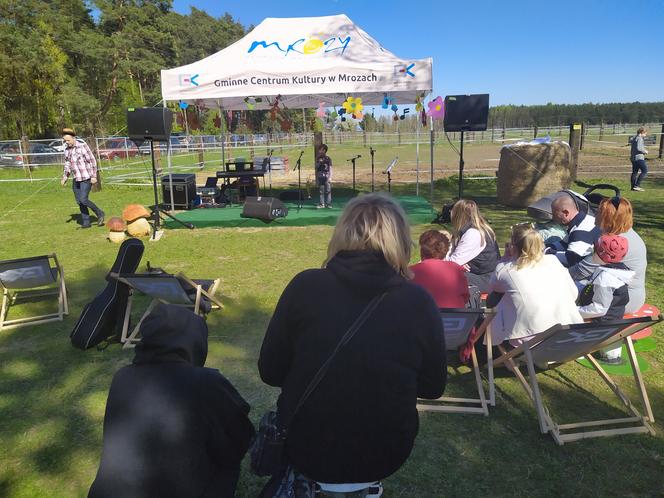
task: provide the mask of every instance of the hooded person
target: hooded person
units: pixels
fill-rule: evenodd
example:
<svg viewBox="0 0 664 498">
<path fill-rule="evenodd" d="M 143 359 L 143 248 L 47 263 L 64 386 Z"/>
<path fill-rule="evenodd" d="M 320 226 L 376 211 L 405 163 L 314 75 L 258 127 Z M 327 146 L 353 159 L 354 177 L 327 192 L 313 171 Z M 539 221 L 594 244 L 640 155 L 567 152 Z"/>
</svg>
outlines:
<svg viewBox="0 0 664 498">
<path fill-rule="evenodd" d="M 142 340 L 136 347 L 133 363 L 120 369 L 114 376 L 109 392 L 104 420 L 104 436 L 100 466 L 88 497 L 234 497 L 240 464 L 254 435 L 254 428 L 247 417 L 250 407 L 226 378 L 217 370 L 204 367 L 207 354 L 207 325 L 201 317 L 180 307 L 161 304 L 141 324 Z"/>
</svg>

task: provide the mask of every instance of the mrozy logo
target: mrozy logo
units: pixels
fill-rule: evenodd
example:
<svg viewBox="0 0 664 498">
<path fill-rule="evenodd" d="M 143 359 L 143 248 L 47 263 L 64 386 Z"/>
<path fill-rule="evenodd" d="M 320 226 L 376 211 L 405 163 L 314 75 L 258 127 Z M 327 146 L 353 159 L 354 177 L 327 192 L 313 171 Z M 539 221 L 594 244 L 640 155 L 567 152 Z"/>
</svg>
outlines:
<svg viewBox="0 0 664 498">
<path fill-rule="evenodd" d="M 315 37 L 305 38 L 301 38 L 289 43 L 280 43 L 276 41 L 253 41 L 250 46 L 247 53 L 251 53 L 259 47 L 266 49 L 272 48 L 277 50 L 287 56 L 291 53 L 303 55 L 312 55 L 318 53 L 329 53 L 341 50 L 341 55 L 343 55 L 351 40 L 350 36 L 343 37 L 339 36 L 332 36 L 323 41 L 322 39 Z"/>
<path fill-rule="evenodd" d="M 199 76 L 199 74 L 192 75 L 188 74 L 181 74 L 183 75 L 179 75 L 179 80 L 180 86 L 199 86 L 199 84 L 196 80 Z"/>
</svg>

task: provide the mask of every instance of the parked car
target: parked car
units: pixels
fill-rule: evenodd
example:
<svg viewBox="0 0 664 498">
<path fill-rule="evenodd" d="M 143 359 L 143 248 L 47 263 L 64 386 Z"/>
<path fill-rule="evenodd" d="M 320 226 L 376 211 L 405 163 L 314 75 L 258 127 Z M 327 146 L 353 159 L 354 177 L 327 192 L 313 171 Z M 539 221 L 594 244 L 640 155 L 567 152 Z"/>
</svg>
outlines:
<svg viewBox="0 0 664 498">
<path fill-rule="evenodd" d="M 99 155 L 101 159 L 114 160 L 124 159 L 128 157 L 134 157 L 138 155 L 139 151 L 138 147 L 129 139 L 118 138 L 116 139 L 110 139 L 105 142 L 103 146 L 99 148 Z"/>
<path fill-rule="evenodd" d="M 48 144 L 48 146 L 53 147 L 56 151 L 60 152 L 64 152 L 65 146 L 64 142 L 61 138 L 59 139 L 54 140 Z M 79 143 L 86 143 L 83 139 L 79 138 L 75 140 Z"/>
<path fill-rule="evenodd" d="M 54 148 L 44 144 L 38 143 L 31 143 L 27 152 L 22 154 L 17 144 L 13 143 L 8 143 L 4 144 L 0 144 L 0 166 L 11 167 L 23 167 L 27 155 L 30 166 L 36 166 L 41 165 L 58 163 L 63 161 L 63 154 Z"/>
<path fill-rule="evenodd" d="M 169 142 L 170 140 L 171 149 L 174 153 L 185 146 L 182 141 L 182 137 L 176 136 L 171 136 Z M 140 145 L 139 149 L 140 153 L 146 155 L 150 154 L 150 145 L 149 141 L 145 141 Z M 154 145 L 155 149 L 159 149 L 163 154 L 167 149 L 166 143 L 163 141 L 156 141 Z"/>
</svg>

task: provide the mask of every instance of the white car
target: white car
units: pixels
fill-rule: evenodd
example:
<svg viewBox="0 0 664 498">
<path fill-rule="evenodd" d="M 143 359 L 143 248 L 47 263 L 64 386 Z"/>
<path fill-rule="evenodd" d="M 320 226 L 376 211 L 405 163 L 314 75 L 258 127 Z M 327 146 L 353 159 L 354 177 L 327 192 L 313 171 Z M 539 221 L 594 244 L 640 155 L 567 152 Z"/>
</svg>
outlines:
<svg viewBox="0 0 664 498">
<path fill-rule="evenodd" d="M 47 144 L 51 147 L 52 147 L 59 152 L 64 152 L 65 146 L 65 142 L 61 139 L 57 139 Z M 87 143 L 83 140 L 84 139 L 78 138 L 76 139 L 78 143 Z"/>
</svg>

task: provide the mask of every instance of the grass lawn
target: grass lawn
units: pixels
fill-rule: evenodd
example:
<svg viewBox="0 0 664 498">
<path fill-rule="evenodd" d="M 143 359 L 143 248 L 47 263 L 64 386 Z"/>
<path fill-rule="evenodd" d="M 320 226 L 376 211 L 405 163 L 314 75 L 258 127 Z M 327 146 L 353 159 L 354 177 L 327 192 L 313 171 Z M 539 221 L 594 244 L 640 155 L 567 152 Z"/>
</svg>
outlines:
<svg viewBox="0 0 664 498">
<path fill-rule="evenodd" d="M 56 252 L 65 271 L 70 297 L 70 314 L 65 321 L 1 332 L 0 341 L 0 497 L 58 497 L 85 496 L 96 471 L 101 448 L 103 416 L 107 391 L 115 371 L 130 362 L 133 355 L 115 344 L 104 351 L 78 351 L 69 344 L 69 333 L 81 310 L 104 285 L 104 278 L 119 248 L 105 240 L 106 229 L 79 230 L 74 221 L 66 222 L 77 211 L 70 188 L 47 182 L 0 184 L 0 260 Z M 497 379 L 497 405 L 488 417 L 422 413 L 419 435 L 412 456 L 403 468 L 385 482 L 385 497 L 495 496 L 660 496 L 664 494 L 664 424 L 656 423 L 657 436 L 637 435 L 582 441 L 557 447 L 550 436 L 540 435 L 534 409 L 516 380 L 504 374 Z M 225 310 L 209 315 L 210 344 L 207 365 L 222 370 L 252 406 L 251 418 L 256 421 L 274 402 L 279 391 L 261 384 L 255 364 L 267 323 L 282 290 L 296 272 L 322 264 L 332 228 L 328 226 L 285 227 L 167 230 L 161 241 L 147 244 L 140 270 L 149 262 L 172 272 L 181 271 L 192 277 L 220 277 Z M 561 421 L 615 414 L 617 406 L 598 377 L 578 365 L 571 364 L 539 376 L 546 401 Z M 648 301 L 664 310 L 664 181 L 655 179 L 645 182 L 646 193 L 629 192 L 625 181 L 617 182 L 635 205 L 636 229 L 645 240 L 649 251 Z M 496 230 L 502 247 L 510 224 L 525 220 L 525 210 L 506 209 L 495 203 L 495 181 L 468 181 L 465 195 L 476 198 Z M 150 188 L 109 185 L 91 197 L 111 216 L 118 214 L 128 202 L 150 203 L 152 193 Z M 651 367 L 644 376 L 656 418 L 664 416 L 664 346 L 644 355 Z M 253 477 L 245 464 L 237 493 L 241 497 L 255 496 L 265 480 Z M 473 385 L 468 369 L 457 373 L 451 372 L 448 393 L 459 393 Z M 457 188 L 450 180 L 439 180 L 435 190 L 437 209 Z M 413 195 L 414 185 L 394 183 L 393 192 Z M 628 393 L 635 394 L 627 377 L 619 381 Z M 430 225 L 419 225 L 412 228 L 414 239 Z M 46 168 L 41 176 L 54 176 Z"/>
</svg>

